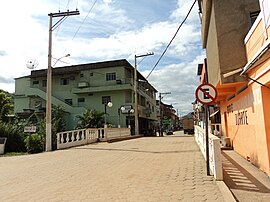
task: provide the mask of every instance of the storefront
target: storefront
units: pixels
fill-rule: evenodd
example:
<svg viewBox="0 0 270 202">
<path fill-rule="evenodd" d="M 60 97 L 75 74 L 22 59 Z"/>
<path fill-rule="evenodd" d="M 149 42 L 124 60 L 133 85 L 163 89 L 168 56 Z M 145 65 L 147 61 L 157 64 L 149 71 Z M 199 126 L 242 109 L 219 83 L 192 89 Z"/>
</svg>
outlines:
<svg viewBox="0 0 270 202">
<path fill-rule="evenodd" d="M 239 76 L 243 76 L 249 79 L 247 83 L 234 83 L 229 85 L 231 90 L 224 100 L 220 102 L 220 106 L 222 129 L 223 134 L 230 138 L 230 141 L 233 149 L 253 164 L 258 167 L 269 175 L 270 175 L 270 48 L 270 26 L 269 28 L 270 22 L 264 19 L 269 19 L 270 13 L 264 13 L 264 11 L 270 11 L 269 5 L 264 5 L 261 1 L 261 12 L 245 38 L 245 43 L 248 62 L 242 69 Z M 229 89 L 221 85 L 216 87 L 222 94 L 222 90 Z M 268 9 L 264 9 L 267 6 Z"/>
</svg>

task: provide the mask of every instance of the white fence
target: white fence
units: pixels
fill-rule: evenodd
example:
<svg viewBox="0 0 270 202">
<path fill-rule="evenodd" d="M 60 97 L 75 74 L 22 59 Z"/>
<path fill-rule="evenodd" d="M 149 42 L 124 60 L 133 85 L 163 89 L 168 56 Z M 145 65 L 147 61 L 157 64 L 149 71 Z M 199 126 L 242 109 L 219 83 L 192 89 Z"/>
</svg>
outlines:
<svg viewBox="0 0 270 202">
<path fill-rule="evenodd" d="M 128 128 L 91 128 L 89 129 L 84 129 L 68 131 L 57 133 L 57 149 L 62 149 L 77 146 L 84 145 L 100 141 L 107 141 L 111 139 L 119 138 L 120 137 L 127 137 L 131 136 L 130 129 Z"/>
<path fill-rule="evenodd" d="M 220 139 L 214 135 L 210 133 L 209 134 L 209 161 L 211 174 L 213 174 L 216 180 L 223 180 L 222 164 L 221 155 Z M 195 139 L 205 159 L 206 159 L 206 143 L 205 130 L 198 126 L 195 126 Z"/>
</svg>

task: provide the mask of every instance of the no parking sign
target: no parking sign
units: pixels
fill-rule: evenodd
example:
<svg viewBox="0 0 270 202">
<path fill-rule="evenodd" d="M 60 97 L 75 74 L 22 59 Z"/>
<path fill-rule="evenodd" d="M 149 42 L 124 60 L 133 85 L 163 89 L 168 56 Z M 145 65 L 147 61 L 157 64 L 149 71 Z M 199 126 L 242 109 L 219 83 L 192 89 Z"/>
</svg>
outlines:
<svg viewBox="0 0 270 202">
<path fill-rule="evenodd" d="M 197 87 L 195 94 L 196 92 L 196 97 L 199 102 L 203 104 L 213 104 L 217 97 L 217 91 L 215 87 L 211 84 L 207 83 L 206 84 L 202 84 Z"/>
</svg>

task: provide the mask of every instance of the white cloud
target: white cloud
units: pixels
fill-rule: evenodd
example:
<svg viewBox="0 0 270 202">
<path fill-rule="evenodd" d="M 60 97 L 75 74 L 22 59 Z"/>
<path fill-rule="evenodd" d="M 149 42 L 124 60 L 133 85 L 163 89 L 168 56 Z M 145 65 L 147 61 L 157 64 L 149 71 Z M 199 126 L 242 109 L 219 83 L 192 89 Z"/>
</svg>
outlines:
<svg viewBox="0 0 270 202">
<path fill-rule="evenodd" d="M 198 64 L 202 62 L 205 57 L 205 53 L 201 52 L 194 60 L 187 63 L 177 63 L 165 66 L 161 69 L 154 70 L 149 78 L 149 82 L 161 93 L 167 92 L 171 92 L 171 95 L 166 95 L 162 101 L 167 104 L 172 104 L 175 108 L 179 109 L 179 113 L 183 115 L 188 113 L 188 112 L 192 111 L 192 107 L 191 103 L 195 100 L 195 90 L 199 84 L 199 79 L 197 76 L 197 68 Z M 148 70 L 141 73 L 145 76 L 149 74 Z"/>
<path fill-rule="evenodd" d="M 70 64 L 77 64 L 115 59 L 126 58 L 133 64 L 134 54 L 143 54 L 150 51 L 156 54 L 140 64 L 140 71 L 146 76 L 175 33 L 179 25 L 187 13 L 193 1 L 187 1 L 179 0 L 173 12 L 169 10 L 162 11 L 171 13 L 170 18 L 155 20 L 157 13 L 151 12 L 151 16 L 147 16 L 138 22 L 138 12 L 131 12 L 125 8 L 131 9 L 134 7 L 144 9 L 144 4 L 139 0 L 136 2 L 123 2 L 112 0 L 108 0 L 98 1 L 83 24 L 81 24 L 95 1 L 81 0 L 77 1 L 61 1 L 47 0 L 46 2 L 39 0 L 30 0 L 20 1 L 10 0 L 5 2 L 4 8 L 12 8 L 12 12 L 17 15 L 9 16 L 10 9 L 2 9 L 0 16 L 2 20 L 1 26 L 5 28 L 0 35 L 0 68 L 5 70 L 2 76 L 6 78 L 19 77 L 31 73 L 25 66 L 27 60 L 34 58 L 38 60 L 39 64 L 38 68 L 47 68 L 48 42 L 48 26 L 49 20 L 48 13 L 52 12 L 63 11 L 67 8 L 71 10 L 78 8 L 81 14 L 75 17 L 70 17 L 61 25 L 59 29 L 53 32 L 53 57 L 59 58 L 70 52 L 71 57 L 62 59 Z M 197 64 L 203 62 L 203 54 L 200 50 L 200 27 L 196 5 L 187 21 L 180 30 L 177 36 L 160 63 L 149 78 L 149 80 L 155 88 L 161 92 L 169 90 L 173 94 L 165 96 L 164 100 L 168 104 L 179 103 L 175 105 L 182 113 L 191 111 L 190 103 L 194 100 L 194 90 L 199 81 L 196 76 Z M 3 80 L 0 88 L 14 92 L 14 83 L 9 83 Z M 67 65 L 59 61 L 56 66 Z M 74 39 L 74 35 L 80 26 L 82 26 Z M 126 7 L 121 7 L 124 3 Z M 152 65 L 148 62 L 151 61 Z"/>
</svg>

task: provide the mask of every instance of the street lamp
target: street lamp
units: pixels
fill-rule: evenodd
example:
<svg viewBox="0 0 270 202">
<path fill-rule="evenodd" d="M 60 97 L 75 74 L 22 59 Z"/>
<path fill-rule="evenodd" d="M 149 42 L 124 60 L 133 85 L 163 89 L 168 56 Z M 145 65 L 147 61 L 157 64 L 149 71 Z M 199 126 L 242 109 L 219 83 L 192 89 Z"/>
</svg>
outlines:
<svg viewBox="0 0 270 202">
<path fill-rule="evenodd" d="M 46 151 L 50 151 L 52 150 L 52 146 L 51 121 L 52 117 L 51 119 L 52 106 L 51 102 L 52 98 L 52 69 L 51 62 L 49 62 L 49 64 L 47 72 L 47 85 L 46 102 Z M 69 54 L 66 55 L 61 57 L 57 59 L 53 66 L 55 66 L 58 61 L 65 57 L 69 57 L 71 55 Z"/>
<path fill-rule="evenodd" d="M 58 61 L 62 61 L 60 60 L 65 57 L 69 57 L 70 55 L 71 54 L 66 54 L 66 55 L 59 58 L 57 58 L 59 59 L 53 58 L 56 59 L 56 60 L 52 67 L 54 67 L 57 63 Z"/>
<path fill-rule="evenodd" d="M 130 114 L 134 113 L 134 109 L 129 109 L 128 112 L 128 128 L 131 128 L 130 121 Z"/>
<path fill-rule="evenodd" d="M 139 133 L 139 124 L 138 117 L 139 119 L 138 114 L 138 100 L 137 96 L 138 90 L 137 71 L 137 58 L 144 57 L 152 55 L 154 55 L 154 53 L 152 52 L 149 53 L 141 55 L 135 55 L 135 62 L 134 79 L 134 106 L 135 104 L 134 110 L 135 116 L 134 114 L 135 120 L 135 135 L 138 135 Z"/>
<path fill-rule="evenodd" d="M 125 108 L 123 105 L 122 107 L 118 108 L 118 128 L 121 128 L 120 123 L 120 112 L 122 112 L 126 109 Z"/>
<path fill-rule="evenodd" d="M 104 106 L 104 113 L 105 111 L 104 115 L 105 125 L 104 123 L 104 128 L 107 128 L 107 106 L 111 108 L 113 105 L 113 103 L 111 102 L 107 102 L 109 103 L 105 103 Z"/>
</svg>

